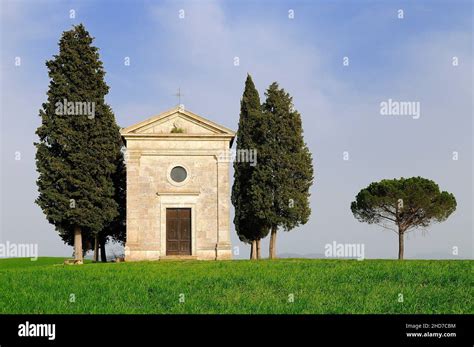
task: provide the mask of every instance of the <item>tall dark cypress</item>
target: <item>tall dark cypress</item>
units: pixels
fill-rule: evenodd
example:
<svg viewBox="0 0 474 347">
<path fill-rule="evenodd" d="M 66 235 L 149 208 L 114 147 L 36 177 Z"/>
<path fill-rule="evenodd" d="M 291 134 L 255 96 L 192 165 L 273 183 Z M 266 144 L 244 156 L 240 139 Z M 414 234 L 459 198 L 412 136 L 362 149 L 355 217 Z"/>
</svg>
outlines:
<svg viewBox="0 0 474 347">
<path fill-rule="evenodd" d="M 114 185 L 115 193 L 114 198 L 118 205 L 118 215 L 97 235 L 100 247 L 101 261 L 105 262 L 107 258 L 106 254 L 105 245 L 108 239 L 109 238 L 118 243 L 124 245 L 126 240 L 126 168 L 124 159 L 121 153 L 117 153 L 117 157 L 116 160 L 117 166 L 112 178 Z"/>
<path fill-rule="evenodd" d="M 36 162 L 39 175 L 37 182 L 39 193 L 36 203 L 41 207 L 48 221 L 53 224 L 65 242 L 75 246 L 75 256 L 78 260 L 82 259 L 83 246 L 82 237 L 89 242 L 104 233 L 104 229 L 120 217 L 117 195 L 120 167 L 122 142 L 113 112 L 105 101 L 105 97 L 109 89 L 104 79 L 105 73 L 97 48 L 92 45 L 93 39 L 81 24 L 63 33 L 59 43 L 59 53 L 46 63 L 50 79 L 47 101 L 43 103 L 40 115 L 42 122 L 36 132 L 40 140 L 35 145 L 37 149 Z"/>
<path fill-rule="evenodd" d="M 311 212 L 309 201 L 309 190 L 313 182 L 313 175 L 312 156 L 303 138 L 301 115 L 293 107 L 292 97 L 274 81 L 267 90 L 265 103 L 263 104 L 262 131 L 260 138 L 262 143 L 260 147 L 259 163 L 253 175 L 251 185 L 255 187 L 252 199 L 255 210 L 259 211 L 259 217 L 265 220 L 271 229 L 270 250 L 269 248 L 270 258 L 276 258 L 276 242 L 277 232 L 279 228 L 289 231 L 301 224 L 305 224 L 308 220 Z"/>
<path fill-rule="evenodd" d="M 241 107 L 237 137 L 236 151 L 256 151 L 257 155 L 257 165 L 252 165 L 248 162 L 234 162 L 234 180 L 231 199 L 235 209 L 234 224 L 240 240 L 251 245 L 251 258 L 257 258 L 257 243 L 268 234 L 269 229 L 264 226 L 262 220 L 258 218 L 252 204 L 252 176 L 256 166 L 258 166 L 258 146 L 257 148 L 258 127 L 261 121 L 262 113 L 259 95 L 257 91 L 250 75 L 247 75 L 244 92 L 241 101 Z"/>
</svg>

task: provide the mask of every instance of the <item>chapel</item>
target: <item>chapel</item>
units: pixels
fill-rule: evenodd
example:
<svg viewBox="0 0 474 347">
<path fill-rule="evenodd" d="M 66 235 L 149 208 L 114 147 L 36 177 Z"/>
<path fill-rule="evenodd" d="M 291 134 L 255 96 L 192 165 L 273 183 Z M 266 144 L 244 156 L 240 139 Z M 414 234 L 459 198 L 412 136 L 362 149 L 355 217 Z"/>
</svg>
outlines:
<svg viewBox="0 0 474 347">
<path fill-rule="evenodd" d="M 127 234 L 125 249 L 125 261 L 169 259 L 196 259 L 209 260 L 230 259 L 232 255 L 230 237 L 230 187 L 229 170 L 230 161 L 226 159 L 235 137 L 235 132 L 179 106 L 121 130 L 126 147 L 127 198 L 126 203 Z"/>
</svg>

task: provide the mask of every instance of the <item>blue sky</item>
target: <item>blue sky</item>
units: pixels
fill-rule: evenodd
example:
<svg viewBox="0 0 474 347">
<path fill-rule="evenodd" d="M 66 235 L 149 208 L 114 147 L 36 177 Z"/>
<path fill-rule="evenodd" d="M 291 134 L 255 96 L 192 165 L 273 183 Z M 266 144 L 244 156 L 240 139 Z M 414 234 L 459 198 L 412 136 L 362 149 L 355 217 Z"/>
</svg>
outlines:
<svg viewBox="0 0 474 347">
<path fill-rule="evenodd" d="M 107 73 L 106 79 L 111 89 L 107 99 L 114 111 L 119 125 L 125 127 L 168 109 L 176 104 L 175 92 L 179 86 L 184 94 L 183 101 L 187 109 L 233 129 L 237 127 L 240 100 L 246 73 L 251 73 L 262 98 L 266 87 L 275 80 L 293 96 L 295 105 L 302 115 L 306 140 L 313 154 L 316 177 L 311 199 L 313 213 L 307 225 L 280 235 L 278 247 L 280 253 L 323 253 L 324 245 L 333 241 L 364 243 L 367 257 L 392 258 L 396 255 L 396 235 L 378 228 L 357 223 L 348 206 L 358 191 L 374 181 L 384 178 L 423 176 L 434 180 L 444 189 L 454 193 L 458 201 L 458 211 L 445 223 L 433 226 L 425 237 L 415 232 L 406 243 L 406 257 L 450 257 L 452 246 L 458 246 L 462 257 L 472 257 L 472 161 L 472 77 L 472 4 L 468 1 L 231 1 L 6 1 L 1 3 L 1 151 L 2 227 L 0 241 L 39 242 L 41 254 L 69 254 L 71 250 L 64 246 L 33 201 L 36 197 L 34 154 L 35 129 L 39 124 L 38 111 L 45 99 L 48 83 L 45 61 L 57 53 L 57 42 L 62 32 L 82 22 L 94 37 Z M 421 102 L 421 118 L 380 116 L 379 104 L 388 99 Z M 248 250 L 233 234 L 233 244 L 241 246 L 243 257 Z M 350 160 L 342 161 L 343 151 L 349 151 Z M 452 161 L 452 151 L 459 152 L 459 161 Z M 459 66 L 452 66 L 452 57 L 459 57 Z M 69 18 L 70 9 L 76 10 L 76 19 Z M 15 57 L 21 57 L 21 66 L 14 66 Z M 404 10 L 404 19 L 398 19 L 398 9 Z M 21 160 L 14 160 L 14 152 L 21 152 Z M 186 12 L 184 20 L 178 17 L 181 8 Z M 349 66 L 343 66 L 342 58 L 349 57 Z M 289 9 L 294 10 L 294 19 L 287 18 Z M 124 57 L 130 57 L 130 66 L 124 66 Z M 240 65 L 234 67 L 234 57 L 239 57 Z"/>
</svg>

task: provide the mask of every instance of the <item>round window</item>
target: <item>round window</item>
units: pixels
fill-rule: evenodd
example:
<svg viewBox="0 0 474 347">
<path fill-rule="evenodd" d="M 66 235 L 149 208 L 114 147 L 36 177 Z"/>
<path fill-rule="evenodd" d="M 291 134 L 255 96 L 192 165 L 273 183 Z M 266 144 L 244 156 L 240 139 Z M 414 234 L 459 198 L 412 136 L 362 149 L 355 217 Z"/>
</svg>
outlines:
<svg viewBox="0 0 474 347">
<path fill-rule="evenodd" d="M 176 182 L 179 183 L 183 182 L 187 177 L 187 174 L 186 169 L 180 166 L 176 166 L 171 170 L 170 175 L 171 179 Z"/>
</svg>

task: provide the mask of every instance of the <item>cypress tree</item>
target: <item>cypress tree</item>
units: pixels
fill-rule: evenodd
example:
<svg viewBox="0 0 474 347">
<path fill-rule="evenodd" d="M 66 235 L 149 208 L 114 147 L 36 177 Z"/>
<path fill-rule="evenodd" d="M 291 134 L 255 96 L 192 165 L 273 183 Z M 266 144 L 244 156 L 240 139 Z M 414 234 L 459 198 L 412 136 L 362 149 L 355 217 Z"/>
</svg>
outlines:
<svg viewBox="0 0 474 347">
<path fill-rule="evenodd" d="M 119 206 L 117 200 L 118 178 L 113 176 L 120 175 L 120 161 L 122 141 L 111 107 L 104 101 L 109 89 L 104 80 L 105 73 L 97 48 L 92 45 L 93 39 L 81 24 L 63 33 L 59 43 L 59 53 L 46 63 L 50 80 L 47 101 L 43 103 L 40 115 L 42 122 L 36 132 L 40 140 L 35 145 L 37 149 L 36 162 L 39 175 L 37 182 L 39 193 L 36 203 L 41 207 L 48 221 L 55 226 L 65 243 L 74 244 L 75 259 L 82 260 L 83 248 L 82 236 L 90 244 L 90 240 L 96 240 L 103 230 L 120 217 Z"/>
<path fill-rule="evenodd" d="M 268 234 L 269 229 L 263 225 L 264 221 L 258 218 L 252 204 L 251 197 L 253 188 L 250 183 L 252 182 L 252 176 L 258 163 L 258 154 L 257 139 L 259 131 L 258 127 L 261 122 L 262 113 L 261 109 L 260 98 L 250 75 L 247 75 L 244 92 L 241 101 L 241 107 L 236 145 L 236 150 L 255 150 L 257 154 L 257 164 L 253 166 L 249 163 L 234 161 L 234 180 L 231 199 L 235 209 L 234 223 L 236 231 L 241 241 L 251 244 L 251 259 L 256 259 L 259 254 L 257 252 L 257 243 Z"/>
<path fill-rule="evenodd" d="M 117 153 L 116 164 L 117 162 L 117 168 L 112 177 L 115 189 L 114 199 L 118 204 L 118 214 L 116 218 L 112 220 L 112 222 L 107 225 L 98 237 L 102 262 L 106 262 L 106 255 L 105 244 L 109 236 L 114 241 L 124 246 L 126 239 L 126 168 L 124 159 L 121 153 Z"/>
<path fill-rule="evenodd" d="M 269 254 L 272 259 L 276 257 L 276 240 L 278 228 L 282 228 L 287 231 L 307 222 L 311 212 L 309 204 L 309 190 L 313 181 L 312 156 L 303 138 L 301 116 L 293 107 L 292 97 L 274 81 L 266 91 L 266 100 L 263 106 L 262 124 L 259 126 L 261 133 L 259 137 L 261 142 L 259 156 L 259 162 L 252 178 L 252 185 L 254 192 L 252 199 L 255 210 L 259 211 L 258 216 L 266 221 L 271 230 L 271 236 Z"/>
</svg>

